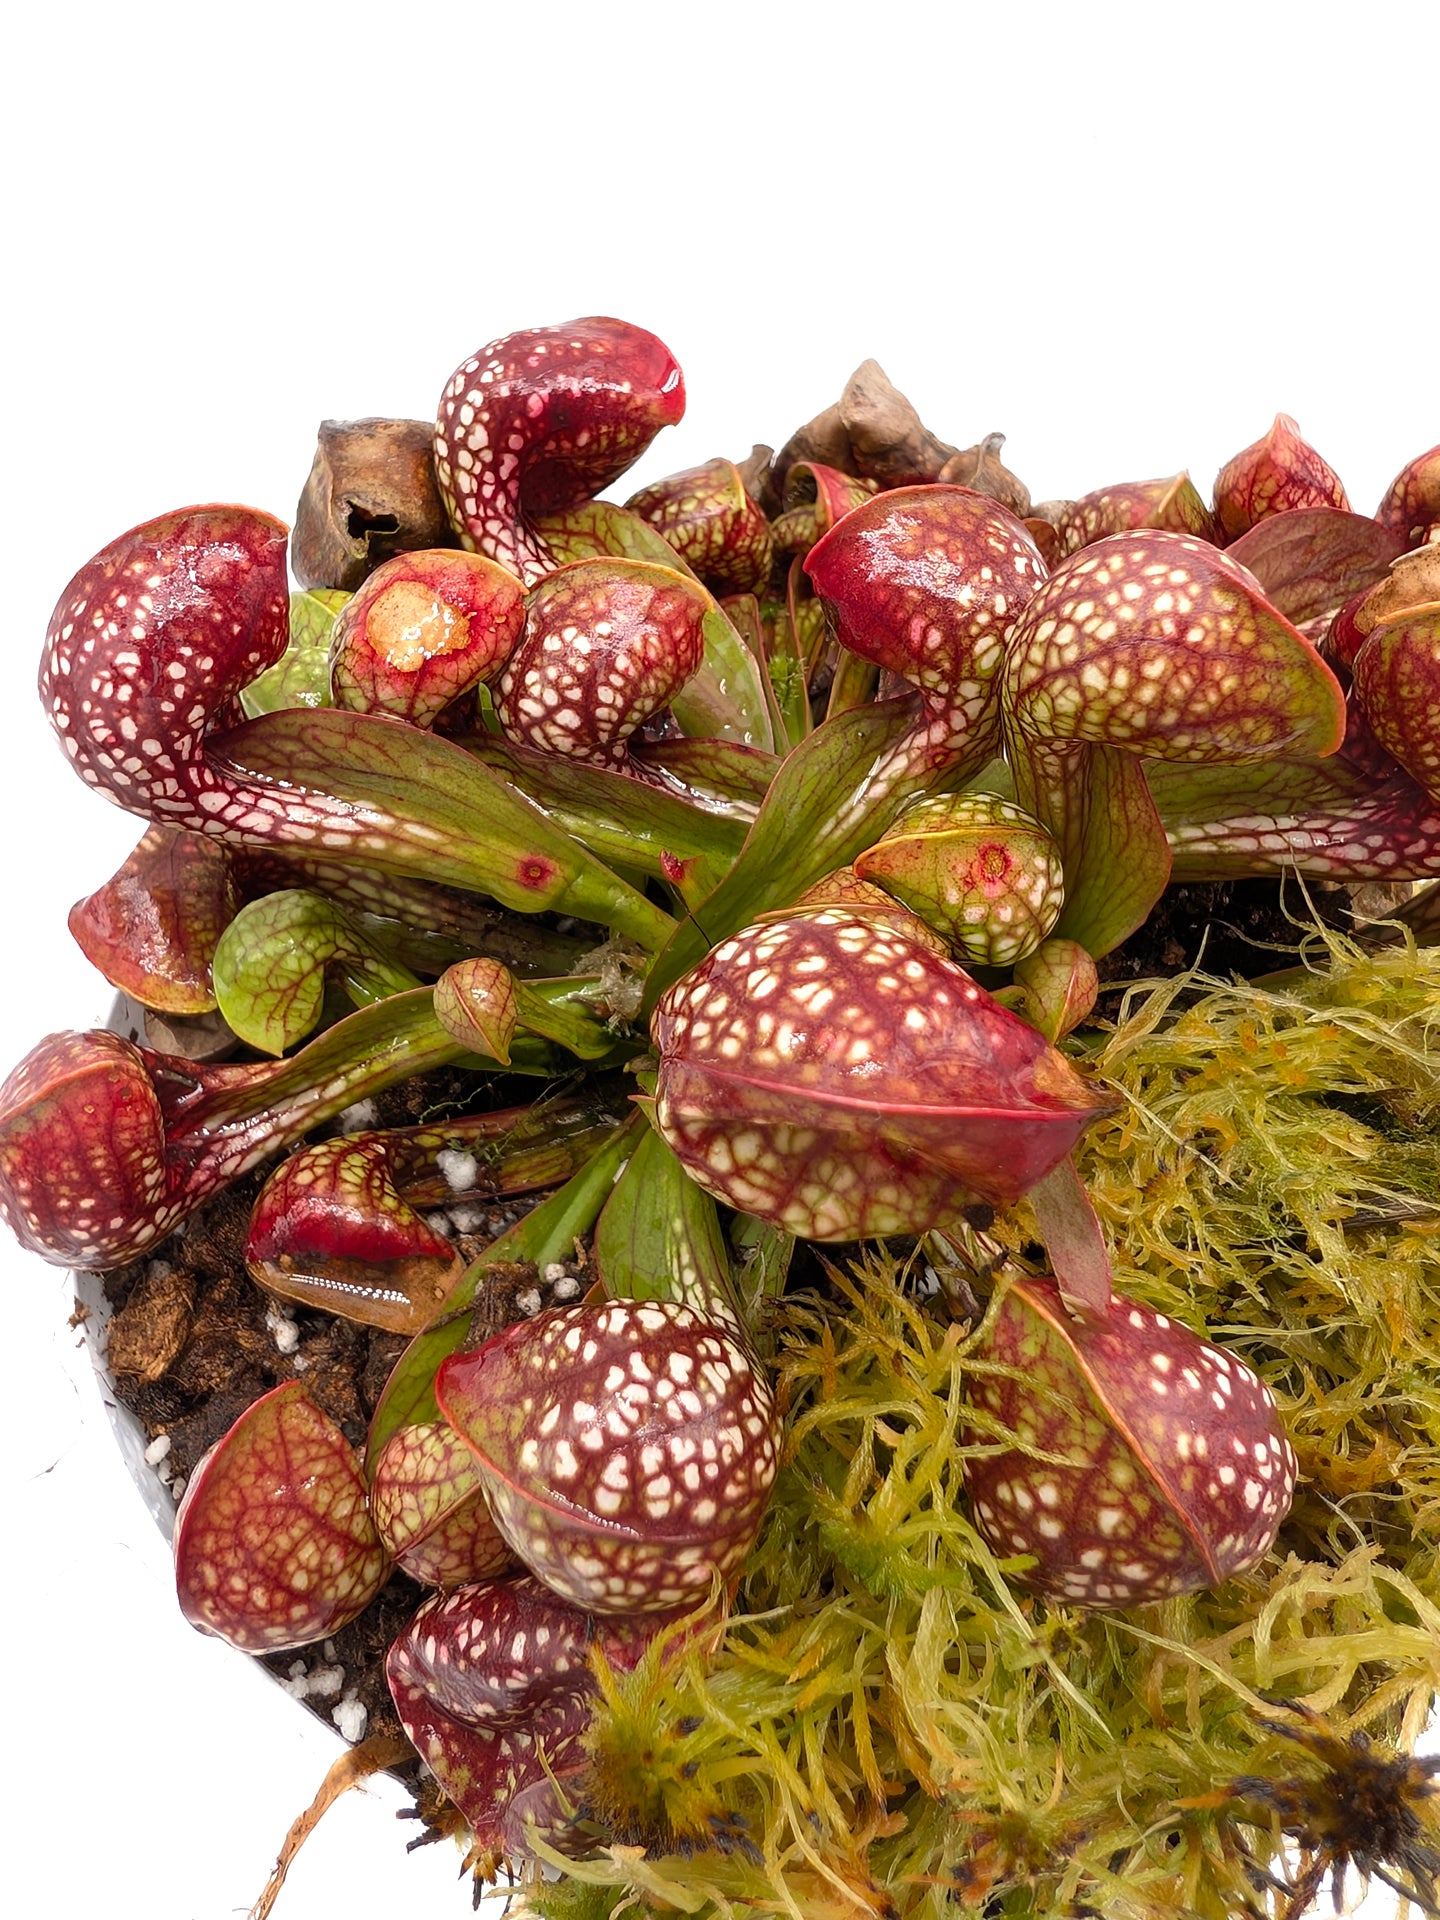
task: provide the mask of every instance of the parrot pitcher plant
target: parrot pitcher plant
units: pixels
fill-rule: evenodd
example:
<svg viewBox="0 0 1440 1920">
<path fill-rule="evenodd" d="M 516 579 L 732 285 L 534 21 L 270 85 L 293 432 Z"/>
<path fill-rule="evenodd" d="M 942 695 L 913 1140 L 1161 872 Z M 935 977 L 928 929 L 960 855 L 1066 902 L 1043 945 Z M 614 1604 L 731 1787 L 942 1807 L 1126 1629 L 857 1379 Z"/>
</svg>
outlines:
<svg viewBox="0 0 1440 1920">
<path fill-rule="evenodd" d="M 299 1373 L 254 1400 L 193 1470 L 175 1524 L 179 1604 L 195 1626 L 249 1652 L 301 1649 L 354 1623 L 396 1578 L 431 1589 L 387 1655 L 394 1713 L 484 1877 L 603 1857 L 606 1845 L 714 1847 L 732 1878 L 749 1842 L 680 1766 L 664 1818 L 606 1823 L 605 1720 L 716 1657 L 754 1571 L 793 1549 L 766 1520 L 820 1413 L 790 1425 L 796 1300 L 858 1285 L 877 1242 L 931 1278 L 959 1384 L 946 1431 L 963 1473 L 930 1494 L 1019 1637 L 995 1658 L 1052 1660 L 1056 1634 L 1265 1575 L 1304 1478 L 1278 1399 L 1236 1341 L 1254 1300 L 1207 1328 L 1135 1294 L 1112 1249 L 1124 1222 L 1090 1203 L 1082 1168 L 1135 1123 L 1091 1026 L 1110 955 L 1150 924 L 1174 884 L 1297 874 L 1331 884 L 1440 877 L 1440 449 L 1410 459 L 1368 519 L 1288 416 L 1224 466 L 1208 503 L 1185 472 L 1034 507 L 988 434 L 964 454 L 931 436 L 874 363 L 774 460 L 710 458 L 612 503 L 599 498 L 685 410 L 685 383 L 670 349 L 638 325 L 594 317 L 510 334 L 466 358 L 442 390 L 436 422 L 327 423 L 296 537 L 292 596 L 283 523 L 246 506 L 187 505 L 118 536 L 64 588 L 42 650 L 41 702 L 79 777 L 142 822 L 136 853 L 71 916 L 85 953 L 156 1020 L 212 1023 L 218 1058 L 93 1031 L 45 1037 L 0 1086 L 0 1213 L 23 1245 L 58 1265 L 108 1272 L 152 1260 L 218 1195 L 261 1170 L 242 1258 L 271 1307 L 405 1337 L 364 1433 L 344 1430 Z M 882 1403 L 846 1475 L 809 1481 L 838 1540 L 908 1443 Z M 341 1116 L 440 1068 L 461 1075 L 469 1108 L 395 1128 Z M 570 1298 L 496 1325 L 482 1305 L 497 1274 L 574 1276 Z M 920 1850 L 908 1885 L 977 1885 L 988 1830 L 980 1816 L 943 1872 Z M 477 1251 L 444 1213 L 526 1194 L 508 1228 Z M 942 1801 L 965 1777 L 913 1743 L 889 1753 Z M 829 1669 L 779 1635 L 770 1686 Z M 341 497 L 373 502 L 384 538 L 342 537 Z"/>
</svg>

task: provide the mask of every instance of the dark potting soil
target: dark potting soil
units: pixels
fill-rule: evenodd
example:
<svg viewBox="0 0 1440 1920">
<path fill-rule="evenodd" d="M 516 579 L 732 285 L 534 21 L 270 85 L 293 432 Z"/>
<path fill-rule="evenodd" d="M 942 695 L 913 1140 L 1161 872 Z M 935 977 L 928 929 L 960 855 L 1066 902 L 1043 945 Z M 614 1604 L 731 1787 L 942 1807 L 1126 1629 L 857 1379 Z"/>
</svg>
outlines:
<svg viewBox="0 0 1440 1920">
<path fill-rule="evenodd" d="M 1308 881 L 1303 892 L 1297 883 L 1253 878 L 1177 885 L 1167 890 L 1143 926 L 1098 963 L 1102 993 L 1140 979 L 1171 975 L 1199 965 L 1205 973 L 1223 978 L 1236 975 L 1249 979 L 1296 964 L 1304 934 L 1317 922 L 1346 933 L 1355 925 L 1352 890 Z M 1367 917 L 1379 916 L 1403 891 L 1374 889 L 1375 899 L 1363 902 Z"/>
</svg>

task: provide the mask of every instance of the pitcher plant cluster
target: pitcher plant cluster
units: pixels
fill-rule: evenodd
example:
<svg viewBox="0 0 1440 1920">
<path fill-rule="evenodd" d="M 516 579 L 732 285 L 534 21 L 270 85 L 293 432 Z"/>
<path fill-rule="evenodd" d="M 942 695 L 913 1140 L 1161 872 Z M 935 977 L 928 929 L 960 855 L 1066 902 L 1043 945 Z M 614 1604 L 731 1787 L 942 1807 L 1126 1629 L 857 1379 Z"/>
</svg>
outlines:
<svg viewBox="0 0 1440 1920">
<path fill-rule="evenodd" d="M 21 1243 L 63 1267 L 107 1270 L 153 1254 L 208 1198 L 266 1165 L 246 1262 L 268 1294 L 410 1336 L 361 1452 L 295 1379 L 252 1404 L 190 1478 L 174 1541 L 180 1605 L 196 1626 L 252 1652 L 305 1647 L 359 1615 L 399 1567 L 435 1591 L 391 1649 L 388 1678 L 406 1732 L 470 1831 L 482 1874 L 586 1838 L 578 1817 L 598 1678 L 715 1632 L 759 1533 L 788 1438 L 763 1327 L 796 1243 L 917 1239 L 927 1260 L 968 1264 L 977 1380 L 955 1439 L 965 1462 L 958 1515 L 1018 1589 L 1058 1608 L 1117 1610 L 1215 1587 L 1270 1554 L 1296 1491 L 1297 1459 L 1269 1389 L 1235 1351 L 1120 1291 L 1072 1152 L 1124 1102 L 1070 1035 L 1095 1008 L 1098 962 L 1144 924 L 1172 881 L 1298 873 L 1336 882 L 1440 876 L 1440 447 L 1409 461 L 1368 517 L 1286 417 L 1224 467 L 1208 505 L 1185 474 L 1035 506 L 991 439 L 957 451 L 924 430 L 872 364 L 778 456 L 711 460 L 613 504 L 600 498 L 685 407 L 684 379 L 668 348 L 639 326 L 596 318 L 508 335 L 465 360 L 443 388 L 436 422 L 326 423 L 294 540 L 269 513 L 224 504 L 180 508 L 114 539 L 64 589 L 44 644 L 40 696 L 78 777 L 146 824 L 125 867 L 72 912 L 72 932 L 105 977 L 179 1029 L 205 1016 L 243 1059 L 209 1060 L 96 1031 L 45 1038 L 0 1088 L 0 1212 Z M 535 1100 L 402 1131 L 333 1132 L 342 1110 L 409 1076 L 456 1064 L 530 1079 Z M 473 1150 L 483 1193 L 554 1191 L 469 1267 L 426 1215 L 438 1151 Z M 584 1244 L 591 1292 L 480 1339 L 469 1314 L 486 1265 L 563 1259 Z M 1034 1257 L 996 1255 L 990 1229 L 1025 1205 Z"/>
</svg>

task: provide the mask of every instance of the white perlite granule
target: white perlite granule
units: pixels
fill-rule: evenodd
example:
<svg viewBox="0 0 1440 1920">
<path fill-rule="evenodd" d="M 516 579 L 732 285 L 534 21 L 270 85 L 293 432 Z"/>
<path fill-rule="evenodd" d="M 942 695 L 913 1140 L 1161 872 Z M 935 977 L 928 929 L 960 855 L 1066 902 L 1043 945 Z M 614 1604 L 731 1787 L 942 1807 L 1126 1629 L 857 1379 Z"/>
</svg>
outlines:
<svg viewBox="0 0 1440 1920">
<path fill-rule="evenodd" d="M 452 1226 L 448 1215 L 443 1212 L 435 1212 L 425 1216 L 425 1222 L 433 1231 L 447 1238 L 451 1237 L 452 1231 Z"/>
<path fill-rule="evenodd" d="M 368 1720 L 368 1709 L 352 1692 L 346 1695 L 331 1711 L 331 1717 L 345 1740 L 352 1745 L 357 1744 L 364 1736 Z"/>
<path fill-rule="evenodd" d="M 308 1673 L 303 1659 L 297 1659 L 289 1668 L 287 1678 L 280 1683 L 291 1696 L 302 1701 L 310 1698 L 329 1699 L 339 1695 L 344 1684 L 345 1672 L 341 1665 L 324 1665 Z"/>
<path fill-rule="evenodd" d="M 342 1110 L 339 1116 L 339 1125 L 342 1132 L 348 1134 L 373 1128 L 378 1124 L 378 1112 L 374 1100 L 365 1098 Z"/>
<path fill-rule="evenodd" d="M 479 1168 L 476 1155 L 456 1149 L 443 1149 L 436 1155 L 438 1167 L 452 1191 L 458 1193 L 471 1190 L 477 1185 Z"/>
<path fill-rule="evenodd" d="M 517 1293 L 515 1297 L 515 1305 L 518 1312 L 527 1317 L 538 1315 L 542 1309 L 543 1301 L 538 1289 L 530 1288 Z"/>
<path fill-rule="evenodd" d="M 566 1276 L 566 1270 L 562 1262 L 551 1262 L 544 1267 L 544 1277 L 547 1282 L 557 1282 Z"/>
<path fill-rule="evenodd" d="M 299 1329 L 298 1324 L 272 1307 L 266 1311 L 265 1324 L 273 1339 L 278 1352 L 286 1356 L 296 1354 L 299 1343 Z"/>
<path fill-rule="evenodd" d="M 464 1234 L 473 1234 L 483 1226 L 485 1219 L 484 1209 L 477 1207 L 457 1207 L 450 1210 L 450 1219 L 455 1231 Z"/>
<path fill-rule="evenodd" d="M 557 1302 L 567 1302 L 579 1296 L 582 1291 L 581 1282 L 573 1276 L 565 1275 L 554 1282 L 552 1289 L 552 1299 Z"/>
<path fill-rule="evenodd" d="M 172 1443 L 171 1436 L 167 1433 L 159 1433 L 147 1446 L 143 1456 L 146 1464 L 156 1468 L 165 1460 L 171 1449 Z"/>
</svg>

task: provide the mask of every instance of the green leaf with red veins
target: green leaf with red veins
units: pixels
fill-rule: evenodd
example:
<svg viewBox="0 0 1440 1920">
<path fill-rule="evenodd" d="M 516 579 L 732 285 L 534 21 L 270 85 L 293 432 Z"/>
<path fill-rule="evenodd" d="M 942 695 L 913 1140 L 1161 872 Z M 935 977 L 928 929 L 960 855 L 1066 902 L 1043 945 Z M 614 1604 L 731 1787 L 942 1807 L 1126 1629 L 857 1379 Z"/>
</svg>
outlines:
<svg viewBox="0 0 1440 1920">
<path fill-rule="evenodd" d="M 276 1295 L 390 1332 L 414 1336 L 442 1313 L 465 1265 L 454 1247 L 407 1204 L 394 1184 L 382 1137 L 371 1135 L 320 1142 L 285 1162 L 266 1184 L 253 1210 L 244 1253 L 250 1277 Z"/>
<path fill-rule="evenodd" d="M 813 681 L 825 657 L 833 651 L 826 608 L 810 584 L 802 558 L 797 557 L 792 563 L 787 576 L 786 605 L 796 647 L 803 660 L 807 681 Z"/>
<path fill-rule="evenodd" d="M 1015 804 L 990 794 L 973 792 L 962 795 L 929 796 L 915 803 L 876 845 L 859 855 L 854 866 L 858 877 L 881 885 L 943 935 L 958 957 L 972 964 L 1005 968 L 1034 950 L 1052 929 L 1064 902 L 1064 879 L 1057 844 L 1036 820 Z"/>
<path fill-rule="evenodd" d="M 317 893 L 294 889 L 263 896 L 235 913 L 216 946 L 212 966 L 216 1000 L 228 1024 L 239 1037 L 257 1050 L 279 1056 L 311 1031 L 321 1016 L 327 972 L 338 973 L 351 996 L 365 1004 L 421 986 L 418 977 L 392 962 L 337 904 Z"/>
<path fill-rule="evenodd" d="M 1375 519 L 1397 537 L 1406 551 L 1440 540 L 1440 444 L 1410 461 L 1391 483 L 1376 511 Z"/>
<path fill-rule="evenodd" d="M 1298 820 L 1311 810 L 1319 813 L 1346 808 L 1369 792 L 1375 783 L 1337 754 L 1321 760 L 1281 759 L 1232 768 L 1156 763 L 1149 768 L 1152 790 L 1168 832 L 1173 838 L 1193 825 L 1206 826 L 1253 812 Z"/>
<path fill-rule="evenodd" d="M 716 602 L 706 611 L 702 624 L 702 658 L 696 672 L 671 702 L 672 716 L 685 733 L 697 738 L 712 738 L 769 751 L 775 740 L 758 667 L 726 612 Z"/>
<path fill-rule="evenodd" d="M 1267 434 L 1229 460 L 1217 476 L 1214 492 L 1215 512 L 1224 541 L 1233 541 L 1265 517 L 1303 508 L 1325 506 L 1348 510 L 1350 505 L 1338 475 L 1301 436 L 1295 420 L 1279 413 Z"/>
<path fill-rule="evenodd" d="M 597 974 L 573 975 L 546 981 L 518 981 L 495 960 L 476 958 L 456 963 L 440 978 L 435 989 L 437 1016 L 458 1041 L 469 1035 L 472 1052 L 488 1054 L 505 1064 L 520 1065 L 525 1055 L 525 1034 L 556 1042 L 581 1059 L 592 1062 L 614 1062 L 627 1056 L 626 1043 L 610 1025 L 611 1009 Z M 517 1044 L 517 1027 L 523 1036 Z"/>
<path fill-rule="evenodd" d="M 1440 804 L 1440 599 L 1403 610 L 1373 628 L 1353 662 L 1354 692 L 1377 739 L 1434 801 Z"/>
<path fill-rule="evenodd" d="M 835 907 L 772 917 L 727 941 L 662 998 L 651 1026 L 661 1060 L 651 1121 L 694 1179 L 717 1198 L 799 1236 L 823 1241 L 925 1231 L 952 1220 L 969 1201 L 1008 1206 L 1058 1164 L 1090 1122 L 1118 1103 L 1085 1081 L 1032 1027 L 1001 1007 L 959 967 L 871 918 Z"/>
<path fill-rule="evenodd" d="M 594 943 L 580 934 L 562 934 L 534 918 L 511 913 L 474 894 L 355 866 L 342 866 L 289 853 L 247 850 L 240 856 L 249 889 L 255 893 L 298 886 L 324 894 L 353 915 L 362 929 L 373 934 L 398 961 L 435 976 L 456 960 L 483 949 L 526 973 L 561 973 L 573 966 Z"/>
<path fill-rule="evenodd" d="M 1020 962 L 1014 970 L 1014 985 L 1020 990 L 1018 1002 L 1008 1002 L 1053 1043 L 1057 1043 L 1088 1017 L 1098 999 L 1098 975 L 1093 956 L 1075 941 L 1056 937 L 1046 940 L 1034 953 Z"/>
<path fill-rule="evenodd" d="M 736 1307 L 733 1278 L 714 1200 L 690 1179 L 667 1144 L 653 1131 L 646 1132 L 615 1188 L 596 1228 L 595 1255 L 604 1287 L 611 1298 L 670 1301 L 685 1304 L 743 1337 L 743 1326 Z"/>
<path fill-rule="evenodd" d="M 590 1232 L 643 1131 L 643 1117 L 634 1112 L 623 1124 L 618 1123 L 584 1166 L 559 1189 L 488 1246 L 465 1272 L 451 1297 L 450 1311 L 443 1321 L 414 1338 L 393 1369 L 372 1417 L 366 1456 L 371 1471 L 390 1435 L 407 1424 L 428 1422 L 440 1418 L 433 1387 L 439 1365 L 463 1346 L 469 1334 L 470 1308 L 487 1267 L 510 1262 L 529 1262 L 538 1266 L 573 1257 L 576 1241 Z"/>
<path fill-rule="evenodd" d="M 672 737 L 643 741 L 633 746 L 633 761 L 660 778 L 671 791 L 710 814 L 718 814 L 736 823 L 752 821 L 780 764 L 780 756 L 726 739 Z"/>
<path fill-rule="evenodd" d="M 389 714 L 422 728 L 430 727 L 449 705 L 479 682 L 493 681 L 513 648 L 524 626 L 524 590 L 516 577 L 493 562 L 467 552 L 425 551 L 395 556 L 369 576 L 341 610 L 331 636 L 330 668 L 335 705 L 356 711 Z"/>
<path fill-rule="evenodd" d="M 493 1876 L 504 1861 L 518 1867 L 528 1858 L 527 1830 L 557 1840 L 567 1825 L 566 1787 L 586 1764 L 583 1745 L 597 1691 L 589 1650 L 597 1645 L 612 1668 L 626 1672 L 635 1665 L 656 1629 L 656 1621 L 592 1618 L 565 1604 L 529 1575 L 465 1588 L 424 1604 L 388 1652 L 387 1679 L 405 1734 L 471 1829 L 481 1863 Z"/>
<path fill-rule="evenodd" d="M 635 561 L 604 560 L 574 563 L 551 574 L 528 596 L 524 634 L 497 682 L 495 712 L 508 739 L 544 752 L 616 768 L 627 763 L 629 736 L 637 726 L 666 708 L 699 667 L 708 595 L 672 569 Z"/>
<path fill-rule="evenodd" d="M 336 618 L 350 596 L 338 589 L 315 589 L 291 593 L 289 601 L 289 643 L 282 657 L 241 690 L 240 699 L 246 718 L 291 707 L 327 707 L 331 705 L 330 674 L 330 641 Z"/>
<path fill-rule="evenodd" d="M 730 1237 L 740 1264 L 735 1283 L 735 1290 L 740 1304 L 742 1325 L 756 1326 L 767 1306 L 784 1292 L 796 1244 L 793 1236 L 751 1215 L 735 1215 L 730 1224 Z"/>
<path fill-rule="evenodd" d="M 518 1019 L 523 1030 L 563 1047 L 586 1062 L 618 1065 L 641 1049 L 638 1042 L 627 1041 L 623 1028 L 624 1015 L 617 1014 L 601 976 L 594 974 L 569 976 L 548 981 L 516 981 Z"/>
<path fill-rule="evenodd" d="M 565 1093 L 549 1088 L 527 1105 L 456 1116 L 439 1123 L 380 1132 L 394 1183 L 413 1207 L 434 1208 L 560 1185 L 578 1172 L 613 1135 L 625 1110 L 624 1082 L 598 1078 L 585 1081 L 575 1092 Z M 468 1156 L 476 1165 L 472 1183 L 456 1187 L 456 1162 L 448 1160 L 449 1173 L 441 1165 L 443 1155 Z M 368 1134 L 353 1134 L 350 1140 L 367 1140 Z"/>
<path fill-rule="evenodd" d="M 443 1421 L 402 1428 L 390 1438 L 376 1463 L 370 1486 L 370 1510 L 379 1536 L 388 1553 L 411 1578 L 446 1592 L 500 1575 L 513 1565 L 513 1554 L 494 1525 L 474 1458 L 465 1443 Z"/>
<path fill-rule="evenodd" d="M 213 759 L 239 777 L 256 780 L 267 802 L 255 821 L 242 816 L 230 836 L 244 842 L 286 841 L 310 855 L 351 862 L 488 894 L 513 911 L 552 911 L 598 921 L 650 948 L 662 943 L 674 926 L 669 917 L 615 875 L 529 802 L 456 745 L 375 715 L 290 712 L 262 717 L 208 743 Z M 296 835 L 287 826 L 296 786 L 305 788 L 304 805 L 315 809 L 314 823 Z"/>
<path fill-rule="evenodd" d="M 787 605 L 768 599 L 761 605 L 748 595 L 728 606 L 733 618 L 740 622 L 739 607 L 746 609 L 746 637 L 753 655 L 760 663 L 767 692 L 774 738 L 786 750 L 804 738 L 812 729 L 806 662 Z"/>
<path fill-rule="evenodd" d="M 663 534 L 632 510 L 607 501 L 592 500 L 578 506 L 535 518 L 530 525 L 543 540 L 556 568 L 580 561 L 610 557 L 634 559 L 669 568 L 698 580 L 693 568 Z"/>
<path fill-rule="evenodd" d="M 363 1611 L 387 1581 L 391 1566 L 370 1519 L 359 1458 L 334 1421 L 315 1404 L 302 1382 L 290 1380 L 255 1401 L 196 1467 L 177 1514 L 174 1548 L 179 1606 L 191 1624 L 241 1650 L 262 1653 L 304 1646 L 333 1634 Z"/>
<path fill-rule="evenodd" d="M 967 1461 L 967 1486 L 977 1525 L 999 1555 L 1034 1555 L 1037 1564 L 1019 1578 L 1056 1600 L 1088 1607 L 1127 1607 L 1213 1586 L 1256 1565 L 1270 1549 L 1293 1497 L 1297 1465 L 1266 1386 L 1245 1364 L 1150 1308 L 1117 1296 L 1106 1314 L 1069 1315 L 1050 1281 L 1028 1280 L 1012 1285 L 976 1357 L 998 1370 L 975 1381 L 970 1402 L 982 1419 L 966 1436 L 971 1443 L 1000 1439 L 998 1450 Z"/>
<path fill-rule="evenodd" d="M 1330 507 L 1313 507 L 1276 515 L 1262 521 L 1228 547 L 1228 557 L 1252 572 L 1270 603 L 1292 623 L 1310 632 L 1313 622 L 1327 622 L 1355 593 L 1378 584 L 1403 549 L 1397 536 L 1371 519 Z"/>
<path fill-rule="evenodd" d="M 695 805 L 677 793 L 609 769 L 567 760 L 491 736 L 474 736 L 465 742 L 468 751 L 541 807 L 550 818 L 602 860 L 660 878 L 663 854 L 703 861 L 717 884 L 738 854 L 754 811 L 747 804 L 724 813 Z M 775 763 L 767 756 L 761 765 L 767 779 Z"/>
<path fill-rule="evenodd" d="M 456 963 L 439 978 L 433 991 L 436 1017 L 457 1042 L 471 1050 L 507 1065 L 518 1019 L 515 977 L 499 962 L 482 956 Z"/>
<path fill-rule="evenodd" d="M 1440 807 L 1400 768 L 1376 784 L 1372 778 L 1329 759 L 1322 762 L 1279 762 L 1268 768 L 1220 769 L 1169 767 L 1156 769 L 1156 786 L 1173 852 L 1173 878 L 1182 881 L 1278 874 L 1291 870 L 1334 880 L 1420 879 L 1440 875 Z"/>
<path fill-rule="evenodd" d="M 441 1412 L 477 1455 L 497 1526 L 529 1569 L 571 1604 L 604 1613 L 665 1612 L 706 1599 L 714 1582 L 736 1575 L 758 1532 L 777 1465 L 781 1426 L 767 1379 L 727 1329 L 674 1302 L 619 1302 L 551 1310 L 500 1332 L 477 1351 L 457 1353 L 441 1365 L 435 1386 Z"/>
<path fill-rule="evenodd" d="M 1013 755 L 1017 792 L 1029 811 L 1046 820 L 1061 849 L 1067 900 L 1054 930 L 1062 937 L 1076 941 L 1097 957 L 1109 952 L 1145 921 L 1171 877 L 1171 856 L 1163 825 L 1151 792 L 1145 763 L 1132 753 L 1108 746 L 1020 742 Z"/>
<path fill-rule="evenodd" d="M 925 718 L 918 694 L 838 715 L 812 732 L 783 759 L 740 852 L 723 881 L 680 927 L 649 969 L 644 1007 L 651 1010 L 662 992 L 697 964 L 709 948 L 769 909 L 785 906 L 821 877 L 850 861 L 884 831 L 905 803 L 934 777 L 934 763 L 947 764 L 944 749 L 933 757 L 913 752 L 916 740 L 924 738 Z"/>
<path fill-rule="evenodd" d="M 844 648 L 839 648 L 835 659 L 825 710 L 825 718 L 832 719 L 847 711 L 872 704 L 878 696 L 881 670 L 876 664 Z"/>
<path fill-rule="evenodd" d="M 717 457 L 697 467 L 670 476 L 638 492 L 626 503 L 628 508 L 658 530 L 693 570 L 716 594 L 756 591 L 768 580 L 774 551 L 769 524 L 762 510 L 748 495 L 735 464 Z"/>
<path fill-rule="evenodd" d="M 84 954 L 111 984 L 146 1006 L 171 1014 L 200 1014 L 216 1007 L 210 968 L 218 940 L 240 904 L 239 885 L 230 851 L 204 835 L 152 824 L 116 875 L 71 909 L 68 925 Z"/>
<path fill-rule="evenodd" d="M 616 319 L 595 317 L 515 333 L 493 342 L 462 363 L 446 385 L 439 404 L 435 446 L 436 479 L 445 508 L 464 545 L 497 561 L 530 586 L 551 570 L 552 558 L 527 521 L 592 500 L 637 460 L 660 429 L 682 418 L 686 398 L 680 368 L 662 342 L 643 329 Z"/>
<path fill-rule="evenodd" d="M 1096 490 L 1069 504 L 1056 525 L 1057 561 L 1104 537 L 1138 528 L 1160 528 L 1219 544 L 1219 534 L 1212 515 L 1191 481 L 1187 471 L 1167 478 L 1122 484 Z"/>
</svg>

